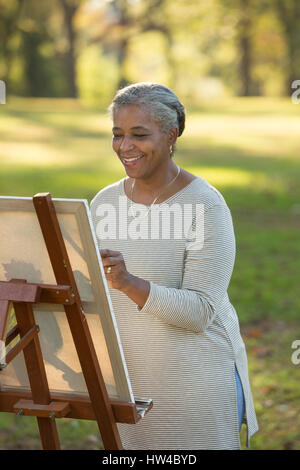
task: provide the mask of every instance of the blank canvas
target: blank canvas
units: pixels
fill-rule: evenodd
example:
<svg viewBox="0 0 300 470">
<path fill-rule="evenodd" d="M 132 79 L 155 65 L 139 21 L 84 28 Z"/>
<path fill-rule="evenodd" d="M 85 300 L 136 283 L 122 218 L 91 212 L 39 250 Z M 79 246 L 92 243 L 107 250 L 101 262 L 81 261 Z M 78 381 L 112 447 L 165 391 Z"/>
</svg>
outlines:
<svg viewBox="0 0 300 470">
<path fill-rule="evenodd" d="M 60 226 L 78 289 L 108 393 L 111 398 L 134 402 L 134 400 L 115 317 L 90 215 L 87 200 L 53 199 Z M 56 284 L 54 275 L 43 237 L 31 198 L 0 197 L 0 281 L 8 281 L 13 278 L 22 279 L 35 283 Z M 50 392 L 86 396 L 88 393 L 63 306 L 52 304 L 40 304 L 33 305 L 35 319 L 40 328 L 39 336 L 47 375 Z M 22 352 L 1 373 L 1 389 L 30 389 Z"/>
</svg>

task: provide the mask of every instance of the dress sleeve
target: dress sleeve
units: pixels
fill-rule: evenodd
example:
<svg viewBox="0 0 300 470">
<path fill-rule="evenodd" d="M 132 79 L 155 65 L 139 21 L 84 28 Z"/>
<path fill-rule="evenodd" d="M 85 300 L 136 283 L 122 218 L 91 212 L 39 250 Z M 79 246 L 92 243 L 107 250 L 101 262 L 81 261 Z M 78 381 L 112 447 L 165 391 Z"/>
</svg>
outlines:
<svg viewBox="0 0 300 470">
<path fill-rule="evenodd" d="M 202 247 L 191 244 L 186 244 L 184 267 L 181 287 L 177 289 L 163 286 L 150 282 L 150 291 L 146 302 L 142 308 L 137 306 L 140 313 L 152 314 L 169 324 L 196 332 L 203 332 L 212 321 L 227 292 L 234 265 L 236 248 L 234 230 L 230 210 L 226 204 L 219 204 L 211 207 L 204 212 L 203 237 Z"/>
</svg>

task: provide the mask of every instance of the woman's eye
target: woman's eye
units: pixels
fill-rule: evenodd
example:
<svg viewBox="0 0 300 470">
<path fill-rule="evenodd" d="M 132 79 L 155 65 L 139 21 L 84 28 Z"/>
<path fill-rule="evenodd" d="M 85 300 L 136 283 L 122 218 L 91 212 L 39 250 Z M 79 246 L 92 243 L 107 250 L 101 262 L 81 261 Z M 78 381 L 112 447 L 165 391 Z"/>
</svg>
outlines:
<svg viewBox="0 0 300 470">
<path fill-rule="evenodd" d="M 142 139 L 148 136 L 149 135 L 143 134 L 133 134 L 134 139 L 135 138 Z M 118 139 L 123 138 L 123 135 L 121 135 L 113 134 L 113 139 Z"/>
</svg>

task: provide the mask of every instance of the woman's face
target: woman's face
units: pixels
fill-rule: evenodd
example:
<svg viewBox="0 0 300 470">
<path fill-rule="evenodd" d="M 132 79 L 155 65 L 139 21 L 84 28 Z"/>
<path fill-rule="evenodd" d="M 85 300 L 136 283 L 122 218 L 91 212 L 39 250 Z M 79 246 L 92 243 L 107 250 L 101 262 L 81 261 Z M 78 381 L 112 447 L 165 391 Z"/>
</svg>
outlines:
<svg viewBox="0 0 300 470">
<path fill-rule="evenodd" d="M 169 132 L 162 132 L 157 122 L 153 120 L 148 111 L 143 107 L 135 105 L 123 105 L 115 110 L 113 124 L 113 138 L 112 143 L 113 149 L 123 163 L 127 175 L 133 178 L 141 178 L 149 176 L 159 169 L 166 168 L 170 158 L 170 146 L 173 142 Z"/>
</svg>

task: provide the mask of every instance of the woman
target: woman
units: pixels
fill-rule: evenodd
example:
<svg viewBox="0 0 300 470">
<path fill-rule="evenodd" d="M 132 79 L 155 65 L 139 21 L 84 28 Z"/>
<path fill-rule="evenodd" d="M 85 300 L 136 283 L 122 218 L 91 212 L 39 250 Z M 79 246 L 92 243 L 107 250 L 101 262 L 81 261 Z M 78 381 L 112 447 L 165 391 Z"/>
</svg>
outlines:
<svg viewBox="0 0 300 470">
<path fill-rule="evenodd" d="M 113 120 L 113 149 L 121 161 L 127 174 L 125 178 L 104 188 L 96 195 L 91 204 L 92 218 L 94 223 L 129 373 L 135 397 L 151 397 L 155 405 L 150 413 L 136 425 L 118 424 L 124 449 L 240 449 L 240 429 L 243 419 L 247 426 L 247 446 L 250 438 L 258 429 L 248 376 L 247 358 L 236 313 L 228 298 L 227 291 L 233 268 L 235 255 L 235 241 L 231 214 L 221 193 L 203 179 L 178 167 L 173 160 L 175 145 L 185 126 L 184 108 L 174 93 L 163 85 L 145 82 L 128 86 L 118 92 L 110 108 Z"/>
</svg>

